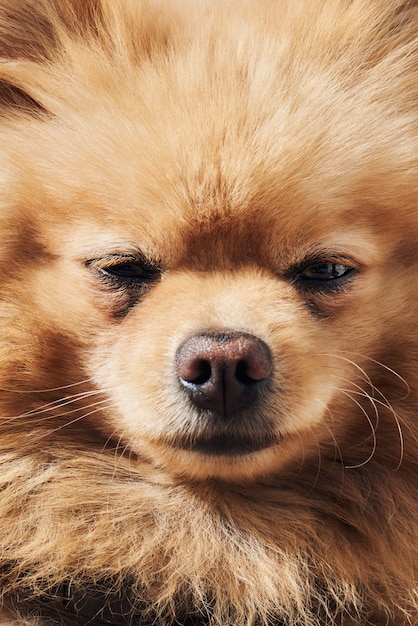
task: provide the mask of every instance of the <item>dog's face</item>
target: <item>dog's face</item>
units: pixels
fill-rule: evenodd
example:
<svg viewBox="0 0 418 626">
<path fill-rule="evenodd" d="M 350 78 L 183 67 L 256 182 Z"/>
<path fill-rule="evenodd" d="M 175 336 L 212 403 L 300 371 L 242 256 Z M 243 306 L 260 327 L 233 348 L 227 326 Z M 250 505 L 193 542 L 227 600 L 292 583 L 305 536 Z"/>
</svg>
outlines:
<svg viewBox="0 0 418 626">
<path fill-rule="evenodd" d="M 6 296 L 19 315 L 12 323 L 23 361 L 36 362 L 29 385 L 33 390 L 59 387 L 88 379 L 87 388 L 100 392 L 87 407 L 87 422 L 131 451 L 189 477 L 239 479 L 274 472 L 289 460 L 311 454 L 321 440 L 341 447 L 356 416 L 364 432 L 342 455 L 346 466 L 366 462 L 376 451 L 376 404 L 366 398 L 391 369 L 400 374 L 398 356 L 403 351 L 415 313 L 415 283 L 410 274 L 417 261 L 415 205 L 416 193 L 398 146 L 392 142 L 405 120 L 387 112 L 372 90 L 381 84 L 380 70 L 370 64 L 367 90 L 348 84 L 342 61 L 341 76 L 325 91 L 328 67 L 300 85 L 292 75 L 273 72 L 258 90 L 246 55 L 237 53 L 232 65 L 208 64 L 206 51 L 186 48 L 168 70 L 159 58 L 154 66 L 131 67 L 122 85 L 91 52 L 90 66 L 80 67 L 76 84 L 58 81 L 50 87 L 57 100 L 48 104 L 54 115 L 28 125 L 23 140 L 12 148 L 5 185 L 14 199 L 4 214 L 6 238 L 2 250 Z M 64 356 L 59 365 L 47 366 L 50 347 L 58 345 Z M 13 380 L 21 356 L 10 353 L 4 360 Z M 252 43 L 265 61 L 271 53 L 267 42 Z M 283 62 L 288 50 L 276 51 L 275 63 Z M 398 426 L 391 415 L 389 430 L 394 437 Z M 44 69 L 37 81 L 52 79 Z M 60 129 L 55 122 L 67 106 Z M 311 70 L 316 58 L 302 60 Z"/>
<path fill-rule="evenodd" d="M 414 216 L 415 188 L 409 186 L 408 172 L 401 172 L 390 138 L 397 120 L 377 117 L 379 106 L 372 100 L 359 113 L 350 93 L 346 97 L 351 110 L 342 120 L 334 109 L 342 104 L 314 87 L 299 104 L 300 124 L 287 127 L 289 95 L 281 93 L 280 79 L 271 77 L 268 107 L 251 91 L 252 83 L 236 85 L 236 68 L 225 70 L 225 89 L 209 94 L 210 109 L 185 107 L 202 91 L 202 59 L 197 55 L 197 70 L 172 87 L 172 99 L 161 109 L 147 102 L 148 92 L 160 103 L 172 76 L 154 78 L 153 69 L 142 68 L 139 80 L 149 87 L 145 96 L 115 93 L 103 89 L 99 66 L 90 70 L 100 76 L 90 85 L 99 95 L 76 93 L 78 105 L 59 131 L 53 118 L 26 130 L 38 158 L 20 166 L 11 185 L 22 190 L 11 219 L 6 216 L 5 233 L 19 227 L 2 250 L 9 299 L 20 313 L 15 330 L 25 359 L 37 359 L 30 384 L 33 389 L 54 388 L 88 379 L 87 388 L 98 393 L 88 398 L 83 420 L 130 451 L 185 476 L 234 480 L 276 472 L 289 461 L 315 454 L 320 442 L 340 450 L 345 466 L 366 463 L 376 452 L 376 402 L 382 403 L 382 380 L 397 388 L 397 398 L 406 394 L 399 363 L 415 316 L 415 284 L 410 274 L 417 261 L 415 241 L 418 223 Z M 399 441 L 397 420 L 388 414 L 385 436 Z M 48 350 L 56 344 L 63 353 L 59 366 L 48 364 Z M 394 452 L 396 467 L 401 455 L 401 441 Z M 279 96 L 285 100 L 280 107 L 270 105 Z M 246 103 L 240 103 L 243 89 L 248 91 Z M 10 368 L 16 373 L 15 354 Z"/>
<path fill-rule="evenodd" d="M 269 204 L 242 212 L 234 206 L 227 217 L 216 216 L 210 201 L 201 212 L 185 207 L 177 219 L 153 207 L 137 209 L 108 226 L 87 219 L 84 238 L 77 229 L 68 233 L 69 245 L 62 244 L 52 252 L 63 260 L 61 276 L 53 264 L 40 270 L 50 284 L 62 284 L 71 294 L 71 305 L 58 303 L 56 322 L 61 330 L 60 317 L 75 303 L 81 313 L 77 325 L 94 329 L 94 339 L 81 356 L 85 370 L 107 399 L 105 411 L 92 421 L 106 434 L 120 437 L 122 444 L 177 473 L 193 477 L 247 478 L 276 471 L 287 461 L 313 452 L 318 440 L 334 437 L 342 446 L 345 430 L 353 424 L 352 413 L 360 414 L 360 453 L 345 451 L 345 465 L 367 462 L 375 448 L 373 403 L 363 415 L 356 396 L 373 392 L 366 373 L 377 369 L 382 379 L 393 364 L 403 332 L 392 342 L 399 311 L 398 296 L 402 283 L 409 289 L 405 264 L 399 261 L 401 238 L 394 245 L 392 225 L 390 236 L 374 231 L 371 223 L 353 226 L 353 210 L 341 210 L 334 216 L 303 204 L 280 206 L 281 199 L 269 199 Z M 408 316 L 414 293 L 406 294 L 402 319 Z M 150 226 L 148 212 L 163 215 L 162 224 Z M 397 441 L 396 421 L 390 416 L 392 437 Z M 392 360 L 388 362 L 387 342 L 393 346 Z M 144 235 L 142 224 L 146 223 L 151 233 Z M 58 233 L 50 240 L 63 241 Z"/>
<path fill-rule="evenodd" d="M 20 574 L 60 585 L 73 571 L 75 581 L 113 578 L 147 588 L 153 603 L 173 607 L 190 581 L 190 604 L 213 600 L 218 623 L 250 623 L 251 616 L 294 615 L 285 623 L 312 624 L 310 608 L 318 602 L 331 612 L 359 605 L 365 588 L 373 606 L 394 607 L 400 585 L 408 596 L 415 573 L 410 551 L 415 536 L 413 478 L 416 474 L 417 340 L 418 143 L 415 27 L 418 9 L 409 3 L 397 10 L 385 0 L 281 2 L 203 4 L 158 8 L 158 3 L 46 1 L 39 5 L 21 0 L 19 12 L 2 0 L 1 74 L 0 255 L 1 285 L 0 324 L 0 445 L 7 486 L 18 478 L 22 497 L 0 499 L 0 511 L 33 538 L 30 558 L 26 539 L 17 540 L 12 521 L 5 526 L 8 559 Z M 179 515 L 190 535 L 173 532 Z M 400 566 L 394 553 L 406 556 Z"/>
</svg>

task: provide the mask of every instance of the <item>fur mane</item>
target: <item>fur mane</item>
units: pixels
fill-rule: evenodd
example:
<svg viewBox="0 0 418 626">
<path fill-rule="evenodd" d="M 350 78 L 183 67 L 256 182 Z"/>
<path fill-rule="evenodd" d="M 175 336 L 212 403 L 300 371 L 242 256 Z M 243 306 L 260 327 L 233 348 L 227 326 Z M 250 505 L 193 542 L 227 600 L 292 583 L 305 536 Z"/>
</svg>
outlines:
<svg viewBox="0 0 418 626">
<path fill-rule="evenodd" d="M 408 214 L 418 191 L 409 191 L 417 172 L 418 8 L 415 2 L 376 0 L 311 0 L 307 2 L 166 2 L 126 0 L 0 0 L 0 138 L 10 172 L 22 167 L 16 202 L 8 170 L 1 174 L 0 222 L 7 254 L 0 254 L 4 283 L 0 317 L 0 520 L 0 581 L 5 604 L 34 603 L 32 625 L 61 585 L 78 591 L 110 585 L 116 594 L 129 587 L 132 620 L 136 614 L 158 623 L 194 613 L 215 626 L 268 625 L 278 616 L 286 626 L 313 626 L 330 623 L 355 624 L 369 615 L 376 626 L 414 624 L 418 618 L 417 577 L 418 552 L 417 437 L 418 376 L 414 360 L 404 365 L 404 350 L 417 351 L 417 345 L 401 345 L 386 369 L 380 354 L 363 363 L 370 386 L 354 408 L 342 399 L 338 425 L 352 454 L 352 471 L 337 453 L 333 436 L 325 429 L 314 433 L 316 440 L 306 445 L 304 461 L 249 482 L 200 481 L 169 474 L 162 467 L 123 446 L 117 436 L 102 432 L 88 412 L 97 410 L 89 398 L 103 404 L 104 421 L 110 408 L 78 354 L 90 348 L 88 331 L 75 338 L 47 323 L 37 300 L 25 292 L 24 271 L 33 258 L 38 263 L 54 262 L 28 217 L 31 210 L 44 216 L 44 205 L 54 205 L 61 190 L 73 199 L 82 180 L 89 192 L 78 191 L 77 208 L 93 193 L 100 207 L 109 187 L 118 201 L 117 177 L 130 179 L 129 163 L 121 173 L 110 170 L 91 180 L 76 168 L 74 155 L 101 138 L 94 156 L 100 163 L 117 119 L 121 140 L 120 153 L 129 152 L 132 130 L 131 103 L 139 96 L 151 120 L 154 92 L 161 95 L 164 83 L 171 126 L 176 127 L 169 98 L 182 92 L 182 84 L 195 85 L 182 99 L 182 114 L 188 120 L 201 87 L 200 75 L 208 76 L 206 110 L 195 114 L 205 117 L 217 110 L 217 90 L 232 92 L 222 132 L 233 134 L 243 121 L 229 114 L 245 96 L 257 111 L 249 129 L 258 131 L 275 106 L 271 92 L 263 91 L 264 66 L 288 59 L 310 79 L 300 90 L 320 92 L 313 84 L 319 74 L 338 86 L 341 102 L 347 103 L 365 134 L 357 133 L 347 172 L 342 168 L 346 154 L 335 155 L 336 166 L 348 179 L 363 156 L 363 168 L 373 172 L 382 197 L 401 198 Z M 211 190 L 211 206 L 249 205 L 251 192 L 239 191 L 238 182 L 249 169 L 243 150 L 241 162 L 226 172 L 219 167 L 216 192 Z M 194 189 L 193 205 L 200 207 L 209 187 L 207 171 L 191 160 L 184 189 Z M 355 448 L 356 439 L 379 415 L 375 456 L 366 464 L 368 446 Z M 148 168 L 162 178 L 158 160 L 170 138 L 162 137 Z M 396 155 L 396 172 L 389 171 L 387 155 L 393 155 L 392 140 L 400 135 L 406 139 Z M 46 182 L 50 158 L 62 186 L 59 191 Z M 384 156 L 365 148 L 371 126 Z M 277 136 L 272 131 L 266 139 L 261 130 L 253 152 L 261 152 L 262 140 L 273 146 Z M 373 120 L 370 112 L 387 110 L 390 125 Z M 253 68 L 248 50 L 262 49 L 260 66 Z M 302 53 L 290 34 L 295 27 L 305 44 Z M 362 121 L 362 113 L 353 113 L 360 100 L 371 116 Z M 227 68 L 233 57 L 239 70 L 212 71 L 210 67 Z M 66 219 L 65 211 L 57 209 L 46 220 Z M 405 401 L 405 382 L 393 372 L 398 367 L 411 389 Z M 50 308 L 70 324 L 51 296 Z M 174 172 L 179 160 L 177 152 L 166 171 Z M 373 399 L 374 386 L 388 394 Z M 123 97 L 118 90 L 121 79 L 127 84 Z M 16 275 L 8 276 L 11 257 Z M 144 75 L 149 92 L 140 91 Z M 406 322 L 413 328 L 413 310 Z M 399 444 L 399 423 L 405 436 Z M 203 209 L 198 217 L 205 228 Z M 319 129 L 311 149 L 319 142 Z"/>
</svg>

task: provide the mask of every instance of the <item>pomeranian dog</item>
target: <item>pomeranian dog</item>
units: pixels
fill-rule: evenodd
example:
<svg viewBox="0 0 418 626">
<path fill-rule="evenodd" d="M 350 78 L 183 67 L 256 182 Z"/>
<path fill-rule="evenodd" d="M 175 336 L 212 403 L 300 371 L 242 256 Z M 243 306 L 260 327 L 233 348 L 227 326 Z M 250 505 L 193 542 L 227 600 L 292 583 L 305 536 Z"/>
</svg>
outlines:
<svg viewBox="0 0 418 626">
<path fill-rule="evenodd" d="M 0 268 L 0 411 L 1 625 L 50 625 L 395 626 L 418 624 L 418 326 L 418 3 L 401 0 L 0 0 Z"/>
</svg>

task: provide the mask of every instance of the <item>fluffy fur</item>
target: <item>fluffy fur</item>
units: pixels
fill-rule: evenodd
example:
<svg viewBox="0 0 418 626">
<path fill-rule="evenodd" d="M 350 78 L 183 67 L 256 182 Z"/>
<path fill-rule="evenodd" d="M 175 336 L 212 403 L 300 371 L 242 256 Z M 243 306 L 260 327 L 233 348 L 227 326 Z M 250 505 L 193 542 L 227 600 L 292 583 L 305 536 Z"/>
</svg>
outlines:
<svg viewBox="0 0 418 626">
<path fill-rule="evenodd" d="M 412 0 L 360 0 L 154 1 L 143 0 L 0 0 L 0 299 L 0 541 L 3 624 L 208 624 L 220 626 L 417 625 L 418 501 L 417 467 L 418 347 L 418 7 Z M 266 387 L 251 407 L 242 410 L 240 429 L 255 437 L 267 422 L 275 443 L 257 452 L 216 454 L 194 449 L 195 442 L 211 427 L 210 416 L 195 407 L 179 381 L 175 366 L 178 347 L 198 332 L 252 334 L 269 347 L 274 367 Z M 345 274 L 309 281 L 312 273 L 331 267 Z M 222 426 L 218 437 L 233 437 L 235 426 Z"/>
</svg>

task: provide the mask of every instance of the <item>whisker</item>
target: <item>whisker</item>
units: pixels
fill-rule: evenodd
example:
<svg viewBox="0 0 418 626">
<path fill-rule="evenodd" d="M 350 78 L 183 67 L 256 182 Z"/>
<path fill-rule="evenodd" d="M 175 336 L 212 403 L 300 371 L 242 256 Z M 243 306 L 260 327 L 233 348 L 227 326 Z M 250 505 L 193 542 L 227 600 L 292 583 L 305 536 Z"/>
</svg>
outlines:
<svg viewBox="0 0 418 626">
<path fill-rule="evenodd" d="M 54 429 L 48 431 L 40 436 L 39 438 L 43 438 L 50 435 L 60 431 L 90 416 L 103 410 L 103 408 L 111 408 L 112 404 L 109 402 L 108 406 L 96 408 L 93 410 L 83 414 L 80 416 L 61 425 Z M 90 405 L 93 406 L 95 405 Z"/>
<path fill-rule="evenodd" d="M 325 356 L 329 357 L 338 358 L 351 365 L 355 367 L 364 376 L 364 380 L 373 388 L 373 384 L 370 378 L 365 370 L 353 360 L 336 353 L 318 353 L 319 356 Z"/>
<path fill-rule="evenodd" d="M 372 402 L 376 401 L 383 406 L 389 409 L 393 414 L 396 417 L 392 404 L 389 400 L 379 388 L 371 384 L 370 386 L 373 392 L 375 392 L 380 396 L 381 400 L 380 400 L 374 396 L 370 395 L 365 389 L 356 383 L 348 379 L 344 378 L 342 380 L 350 383 L 354 387 L 360 390 L 360 392 L 350 391 L 352 393 L 356 394 L 358 393 Z M 367 381 L 368 385 L 370 383 Z"/>
<path fill-rule="evenodd" d="M 121 462 L 123 458 L 127 451 L 129 452 L 129 460 L 131 460 L 131 452 L 128 445 L 122 443 L 125 433 L 123 432 L 119 434 L 114 452 L 114 467 L 113 471 L 112 480 L 115 479 Z M 107 445 L 115 435 L 115 432 L 110 435 L 102 449 L 102 452 L 104 452 Z"/>
<path fill-rule="evenodd" d="M 387 371 L 395 376 L 406 388 L 406 395 L 399 400 L 404 400 L 410 395 L 411 391 L 410 385 L 408 383 L 401 375 L 391 368 L 383 363 L 372 358 L 364 355 L 358 354 L 362 358 L 368 360 L 378 365 Z"/>
<path fill-rule="evenodd" d="M 344 475 L 344 461 L 341 449 L 336 438 L 333 430 L 325 420 L 325 426 L 331 437 L 333 441 L 335 450 L 338 454 L 341 464 L 342 469 Z M 324 409 L 328 414 L 333 421 L 333 416 L 328 406 L 322 401 L 316 398 L 316 402 L 323 406 Z M 336 461 L 336 456 L 335 459 Z"/>
<path fill-rule="evenodd" d="M 43 389 L 32 389 L 28 390 L 14 389 L 0 387 L 0 391 L 10 393 L 23 394 L 46 393 L 67 389 L 92 382 L 92 378 L 89 378 L 78 382 L 56 387 L 54 387 Z"/>
<path fill-rule="evenodd" d="M 357 396 L 365 398 L 370 402 L 373 407 L 375 413 L 376 419 L 376 423 L 375 430 L 377 430 L 379 422 L 379 413 L 376 405 L 379 404 L 389 409 L 389 410 L 393 410 L 390 403 L 387 404 L 378 399 L 371 395 L 359 385 L 348 380 L 344 378 L 345 382 L 350 382 L 358 391 L 351 389 L 346 389 L 339 386 L 335 388 L 340 391 L 345 392 L 345 395 L 353 396 Z"/>
<path fill-rule="evenodd" d="M 361 359 L 369 361 L 379 366 L 394 376 L 405 386 L 406 390 L 405 396 L 401 397 L 400 400 L 404 400 L 410 395 L 411 391 L 410 386 L 404 377 L 394 370 L 380 361 L 359 353 L 350 352 L 349 354 L 356 357 L 360 357 Z M 364 369 L 359 366 L 355 361 L 349 358 L 343 356 L 337 352 L 331 353 L 319 353 L 320 356 L 325 356 L 337 358 L 345 361 L 353 365 L 357 369 L 365 376 L 365 380 L 370 384 L 370 386 L 380 393 L 381 393 L 373 384 L 370 378 L 367 374 Z"/>
<path fill-rule="evenodd" d="M 376 425 L 374 429 L 376 431 L 378 427 L 379 415 L 378 409 L 376 405 L 380 405 L 384 408 L 388 409 L 392 415 L 395 421 L 397 428 L 399 436 L 400 452 L 400 458 L 398 463 L 394 470 L 397 471 L 401 466 L 404 455 L 404 438 L 402 428 L 399 417 L 394 409 L 391 404 L 383 394 L 381 395 L 384 401 L 377 398 L 371 396 L 366 392 L 362 393 L 355 391 L 339 388 L 340 390 L 349 394 L 358 395 L 367 398 L 373 406 L 374 408 L 377 420 Z M 353 401 L 355 400 L 351 398 Z"/>
<path fill-rule="evenodd" d="M 35 415 L 40 415 L 40 414 L 52 411 L 58 407 L 63 407 L 73 403 L 79 400 L 83 400 L 89 397 L 103 393 L 103 390 L 90 390 L 92 391 L 80 392 L 79 394 L 75 394 L 71 396 L 65 396 L 45 404 L 21 414 L 17 417 L 25 417 Z"/>
<path fill-rule="evenodd" d="M 358 464 L 354 465 L 343 465 L 347 469 L 356 469 L 361 467 L 365 465 L 370 462 L 374 455 L 376 451 L 377 445 L 377 439 L 376 435 L 375 428 L 367 412 L 357 400 L 353 398 L 350 392 L 343 389 L 339 389 L 343 394 L 350 398 L 358 407 L 364 415 L 370 427 L 371 432 L 372 436 L 373 444 L 372 450 L 368 458 L 364 461 Z"/>
<path fill-rule="evenodd" d="M 95 407 L 99 407 L 101 405 L 106 405 L 109 401 L 108 397 L 104 399 L 98 401 L 81 407 L 77 407 L 69 411 L 65 411 L 61 413 L 55 414 L 45 417 L 40 420 L 41 422 L 62 417 L 69 415 Z"/>
<path fill-rule="evenodd" d="M 311 493 L 315 488 L 319 480 L 320 474 L 321 474 L 322 460 L 321 450 L 319 444 L 318 440 L 314 433 L 313 429 L 311 429 L 311 433 L 313 438 L 315 441 L 317 451 L 318 459 L 318 465 L 314 481 L 310 488 L 308 493 Z"/>
<path fill-rule="evenodd" d="M 70 410 L 66 410 L 60 413 L 51 413 L 54 409 L 58 409 L 62 406 L 70 405 L 73 401 L 67 403 L 61 404 L 58 403 L 55 407 L 50 407 L 46 410 L 35 411 L 31 412 L 24 413 L 14 416 L 4 418 L 4 422 L 5 421 L 9 422 L 18 421 L 26 417 L 35 417 L 39 415 L 42 415 L 48 412 L 52 414 L 42 417 L 36 421 L 41 422 L 46 421 L 73 414 L 107 402 L 109 402 L 109 398 L 104 398 L 96 402 L 74 408 Z"/>
<path fill-rule="evenodd" d="M 404 437 L 402 429 L 402 425 L 399 417 L 388 398 L 385 395 L 371 380 L 369 376 L 361 366 L 352 359 L 337 353 L 321 353 L 324 355 L 342 360 L 350 364 L 358 370 L 364 376 L 363 380 L 379 398 L 372 395 L 359 385 L 352 381 L 345 379 L 344 380 L 360 391 L 355 391 L 352 389 L 341 390 L 347 394 L 355 402 L 353 395 L 359 395 L 368 399 L 373 406 L 375 411 L 377 421 L 373 436 L 376 437 L 375 430 L 377 428 L 379 417 L 378 405 L 388 409 L 394 418 L 398 433 L 400 448 L 399 461 L 395 469 L 396 472 L 401 466 L 404 455 Z M 407 393 L 398 400 L 404 400 L 410 395 L 411 391 L 409 384 L 400 374 L 380 361 L 359 353 L 350 353 L 350 355 L 355 356 L 373 363 L 390 373 L 404 385 Z M 364 409 L 359 405 L 364 414 Z"/>
</svg>

